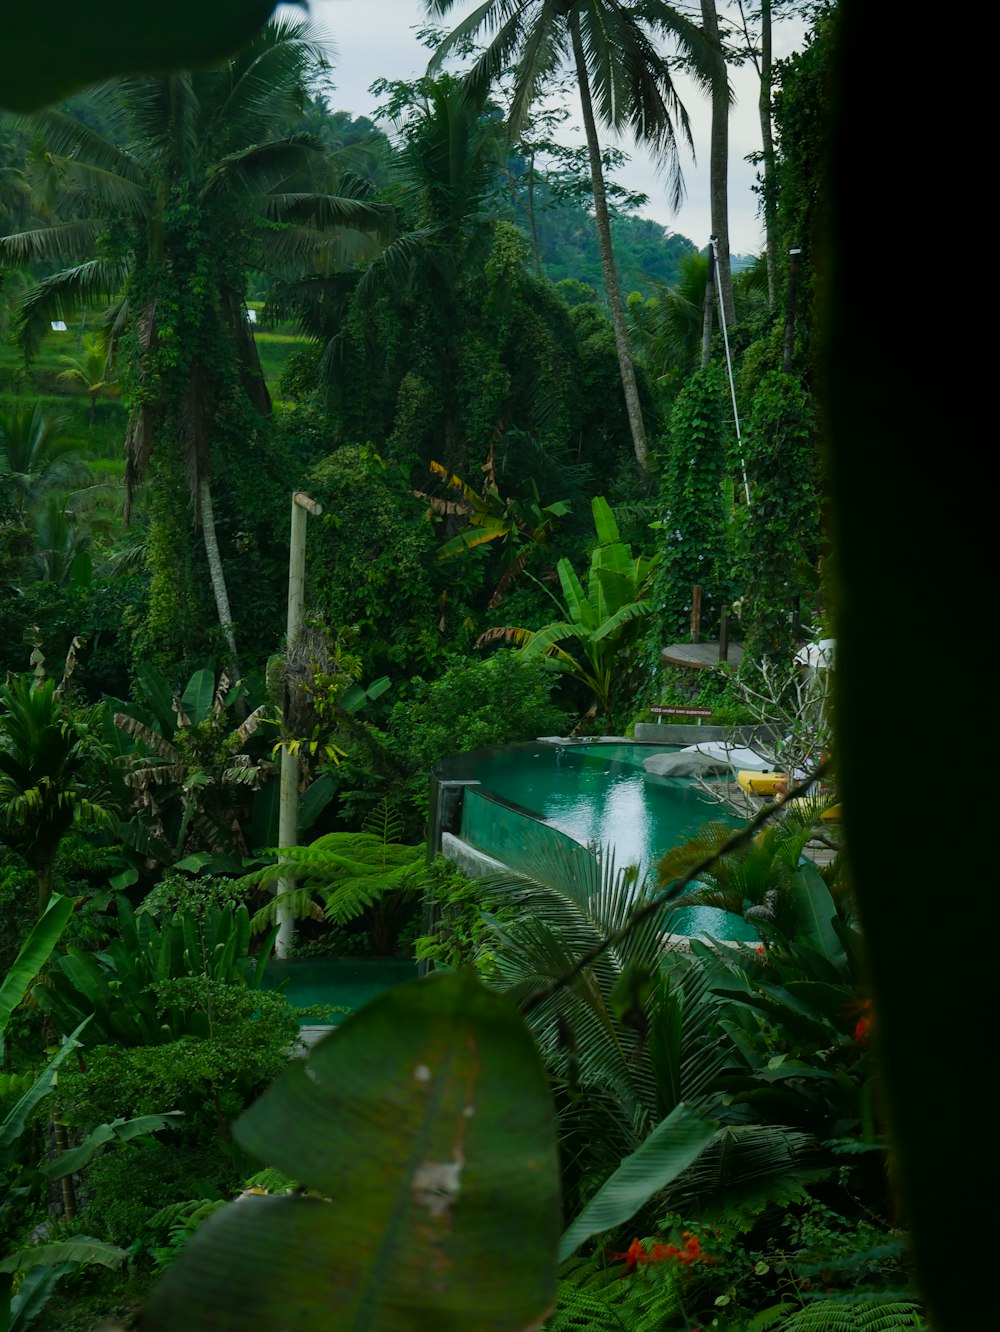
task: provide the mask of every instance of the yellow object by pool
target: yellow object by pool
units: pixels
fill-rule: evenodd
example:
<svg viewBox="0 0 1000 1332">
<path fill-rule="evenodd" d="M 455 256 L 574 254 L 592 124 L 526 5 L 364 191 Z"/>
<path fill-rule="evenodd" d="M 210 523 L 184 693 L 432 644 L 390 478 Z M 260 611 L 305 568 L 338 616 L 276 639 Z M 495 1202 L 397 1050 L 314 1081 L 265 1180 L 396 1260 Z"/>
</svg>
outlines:
<svg viewBox="0 0 1000 1332">
<path fill-rule="evenodd" d="M 820 816 L 823 821 L 840 821 L 842 816 L 840 803 L 827 807 Z"/>
<path fill-rule="evenodd" d="M 787 789 L 787 777 L 785 773 L 776 771 L 768 772 L 763 772 L 751 770 L 738 770 L 737 775 L 737 780 L 741 788 L 750 794 L 761 796 L 773 796 L 779 793 L 783 794 Z"/>
</svg>

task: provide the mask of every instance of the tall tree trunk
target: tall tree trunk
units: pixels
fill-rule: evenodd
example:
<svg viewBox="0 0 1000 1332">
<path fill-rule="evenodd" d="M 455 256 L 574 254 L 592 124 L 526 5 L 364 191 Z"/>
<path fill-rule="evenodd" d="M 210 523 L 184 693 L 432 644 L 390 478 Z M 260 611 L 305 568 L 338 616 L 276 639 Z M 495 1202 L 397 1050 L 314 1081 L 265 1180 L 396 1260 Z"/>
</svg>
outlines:
<svg viewBox="0 0 1000 1332">
<path fill-rule="evenodd" d="M 712 94 L 712 113 L 710 151 L 710 203 L 712 231 L 716 238 L 718 251 L 717 278 L 722 310 L 729 328 L 735 323 L 735 313 L 731 269 L 728 218 L 729 89 L 727 70 L 719 29 L 716 0 L 701 0 L 702 23 L 705 33 L 716 55 L 717 65 Z"/>
<path fill-rule="evenodd" d="M 544 280 L 537 230 L 537 224 L 535 204 L 535 153 L 532 149 L 529 160 L 527 191 L 527 202 L 532 246 L 536 275 L 540 280 Z"/>
<path fill-rule="evenodd" d="M 222 564 L 217 541 L 209 477 L 203 474 L 199 481 L 198 496 L 203 538 L 209 570 L 220 626 L 230 654 L 230 661 L 235 680 L 240 678 L 233 623 Z"/>
<path fill-rule="evenodd" d="M 579 23 L 578 14 L 573 10 L 568 19 L 577 74 L 591 172 L 598 240 L 607 299 L 610 309 L 626 406 L 636 459 L 642 471 L 648 470 L 648 447 L 634 367 L 629 346 L 624 307 L 616 273 L 600 150 Z"/>
<path fill-rule="evenodd" d="M 759 110 L 762 140 L 762 154 L 765 245 L 769 305 L 773 308 L 777 297 L 777 273 L 776 202 L 773 196 L 774 186 L 774 151 L 771 103 L 772 67 L 772 31 L 771 0 L 761 0 L 761 48 Z"/>
<path fill-rule="evenodd" d="M 44 915 L 52 896 L 54 871 L 54 856 L 34 865 L 38 889 L 37 898 L 37 912 L 39 919 Z"/>
<path fill-rule="evenodd" d="M 713 326 L 713 320 L 715 293 L 715 275 L 716 269 L 714 248 L 710 244 L 708 252 L 708 265 L 703 306 L 701 368 L 707 367 L 710 361 Z"/>
</svg>

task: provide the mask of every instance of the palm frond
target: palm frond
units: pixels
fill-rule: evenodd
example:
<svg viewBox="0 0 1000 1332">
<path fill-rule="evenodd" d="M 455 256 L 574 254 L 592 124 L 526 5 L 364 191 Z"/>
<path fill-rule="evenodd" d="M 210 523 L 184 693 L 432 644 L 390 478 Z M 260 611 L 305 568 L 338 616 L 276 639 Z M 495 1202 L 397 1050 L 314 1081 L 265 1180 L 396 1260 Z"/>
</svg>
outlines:
<svg viewBox="0 0 1000 1332">
<path fill-rule="evenodd" d="M 109 303 L 119 291 L 127 278 L 128 268 L 123 260 L 95 259 L 45 278 L 22 298 L 15 316 L 15 335 L 29 356 L 36 352 L 54 319 L 74 320 L 80 308 L 100 302 Z"/>
<path fill-rule="evenodd" d="M 81 219 L 0 237 L 0 257 L 6 265 L 15 266 L 56 259 L 62 261 L 92 257 L 102 222 L 92 219 Z"/>
</svg>

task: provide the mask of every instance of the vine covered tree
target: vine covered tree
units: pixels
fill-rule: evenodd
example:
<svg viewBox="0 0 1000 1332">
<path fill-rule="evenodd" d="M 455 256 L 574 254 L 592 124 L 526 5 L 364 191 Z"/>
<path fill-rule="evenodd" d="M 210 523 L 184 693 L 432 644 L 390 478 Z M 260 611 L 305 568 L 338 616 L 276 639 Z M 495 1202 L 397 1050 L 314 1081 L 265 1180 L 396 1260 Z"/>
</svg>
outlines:
<svg viewBox="0 0 1000 1332">
<path fill-rule="evenodd" d="M 774 371 L 765 375 L 754 398 L 744 445 L 751 501 L 739 511 L 735 537 L 736 555 L 734 578 L 740 589 L 746 653 L 753 658 L 788 659 L 796 640 L 790 610 L 796 597 L 815 591 L 820 543 L 820 511 L 815 421 L 812 400 L 795 377 Z"/>
<path fill-rule="evenodd" d="M 660 532 L 663 555 L 652 599 L 655 607 L 654 633 L 661 636 L 654 649 L 688 635 L 692 587 L 699 583 L 704 589 L 702 629 L 708 634 L 716 629 L 728 586 L 728 549 L 723 481 L 725 473 L 724 385 L 718 368 L 709 366 L 696 371 L 678 395 L 671 414 L 668 446 L 663 468 L 663 515 Z"/>
<path fill-rule="evenodd" d="M 709 90 L 718 71 L 717 59 L 698 27 L 663 0 L 649 0 L 640 6 L 625 7 L 612 0 L 487 0 L 445 38 L 430 64 L 433 70 L 471 38 L 484 32 L 492 38 L 469 72 L 466 80 L 473 91 L 489 88 L 513 61 L 515 68 L 508 127 L 513 135 L 520 131 L 536 98 L 564 62 L 570 62 L 578 84 L 587 145 L 604 282 L 614 330 L 624 395 L 637 463 L 646 470 L 649 451 L 613 252 L 598 122 L 615 134 L 628 131 L 653 151 L 665 175 L 672 204 L 678 206 L 684 194 L 678 143 L 692 144 L 688 117 L 674 87 L 668 58 L 658 49 L 661 42 L 669 41 L 682 48 L 696 81 Z M 452 10 L 455 0 L 428 0 L 429 11 L 442 16 Z"/>
<path fill-rule="evenodd" d="M 271 408 L 244 306 L 248 274 L 331 260 L 335 242 L 376 220 L 378 211 L 355 185 L 339 194 L 312 192 L 310 172 L 328 184 L 323 146 L 307 135 L 286 130 L 299 117 L 318 53 L 305 27 L 272 23 L 237 57 L 215 68 L 115 81 L 91 94 L 109 134 L 105 136 L 61 109 L 43 111 L 26 123 L 42 139 L 61 187 L 59 221 L 1 239 L 0 256 L 6 263 L 69 262 L 71 266 L 42 279 L 20 302 L 19 337 L 27 352 L 36 350 L 52 318 L 74 318 L 81 306 L 110 302 L 107 319 L 111 350 L 123 364 L 121 380 L 130 415 L 126 441 L 127 509 L 146 474 L 152 481 L 149 546 L 151 570 L 148 647 L 165 659 L 177 658 L 198 636 L 196 570 L 187 536 L 189 494 L 202 535 L 220 626 L 231 659 L 236 660 L 235 632 L 216 534 L 212 495 L 213 459 L 241 451 L 255 432 L 255 416 Z"/>
</svg>

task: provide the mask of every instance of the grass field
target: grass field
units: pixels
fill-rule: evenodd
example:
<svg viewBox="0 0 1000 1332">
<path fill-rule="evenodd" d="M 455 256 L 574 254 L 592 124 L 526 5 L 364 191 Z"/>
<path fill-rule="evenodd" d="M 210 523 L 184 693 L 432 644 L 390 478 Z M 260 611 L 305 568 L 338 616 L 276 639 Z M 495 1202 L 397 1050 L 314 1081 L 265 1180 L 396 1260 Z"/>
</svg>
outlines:
<svg viewBox="0 0 1000 1332">
<path fill-rule="evenodd" d="M 113 388 L 102 393 L 97 402 L 94 424 L 90 424 L 90 401 L 83 388 L 74 388 L 59 382 L 59 376 L 67 367 L 66 359 L 80 355 L 83 349 L 82 326 L 48 333 L 37 355 L 27 367 L 21 351 L 9 343 L 0 343 L 0 415 L 22 406 L 32 407 L 39 401 L 47 413 L 66 417 L 64 437 L 73 442 L 91 459 L 118 463 L 122 458 L 127 415 Z M 290 354 L 309 345 L 308 340 L 295 333 L 290 324 L 272 327 L 255 327 L 254 336 L 266 382 L 273 400 L 280 400 L 280 377 Z M 255 308 L 262 308 L 261 303 L 250 303 Z"/>
</svg>

